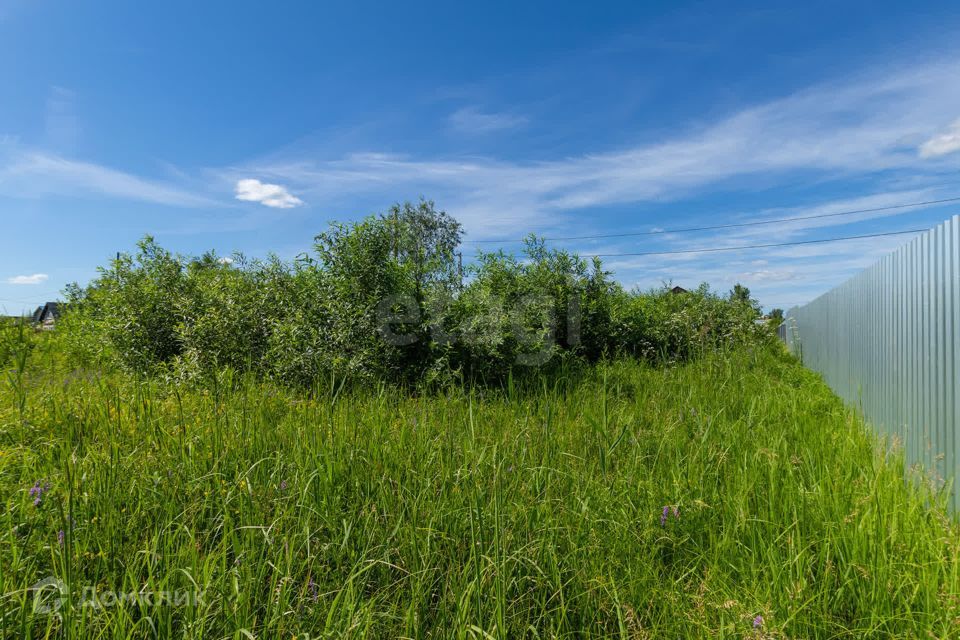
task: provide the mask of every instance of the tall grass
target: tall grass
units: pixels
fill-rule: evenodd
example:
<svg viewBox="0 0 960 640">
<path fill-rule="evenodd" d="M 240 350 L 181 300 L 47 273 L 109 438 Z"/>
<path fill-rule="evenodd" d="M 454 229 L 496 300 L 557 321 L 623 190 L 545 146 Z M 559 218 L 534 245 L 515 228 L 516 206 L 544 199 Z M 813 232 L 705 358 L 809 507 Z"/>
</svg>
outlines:
<svg viewBox="0 0 960 640">
<path fill-rule="evenodd" d="M 5 381 L 0 399 L 0 478 L 4 503 L 0 519 L 0 630 L 4 637 L 129 638 L 449 637 L 454 638 L 572 637 L 956 637 L 960 591 L 957 530 L 943 514 L 941 499 L 903 481 L 900 455 L 886 452 L 815 376 L 775 349 L 738 350 L 663 369 L 632 362 L 602 363 L 589 370 L 490 389 L 416 395 L 394 388 L 340 389 L 335 381 L 307 395 L 228 373 L 194 391 L 96 373 L 61 375 L 40 348 L 18 383 Z M 108 593 L 188 593 L 196 599 L 153 603 L 108 597 Z M 49 575 L 63 581 L 65 597 L 54 614 L 36 609 L 57 602 L 54 591 L 32 592 L 28 588 Z M 91 607 L 91 590 L 105 596 Z"/>
</svg>

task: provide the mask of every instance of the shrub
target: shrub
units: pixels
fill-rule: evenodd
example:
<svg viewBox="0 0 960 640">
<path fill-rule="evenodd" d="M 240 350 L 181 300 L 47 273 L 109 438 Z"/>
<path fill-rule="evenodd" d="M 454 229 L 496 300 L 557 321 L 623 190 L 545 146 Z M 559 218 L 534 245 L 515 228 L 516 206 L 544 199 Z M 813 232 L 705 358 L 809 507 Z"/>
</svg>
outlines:
<svg viewBox="0 0 960 640">
<path fill-rule="evenodd" d="M 191 379 L 229 368 L 304 386 L 326 376 L 357 381 L 419 382 L 468 378 L 491 382 L 572 358 L 590 361 L 621 354 L 653 361 L 689 359 L 711 349 L 769 338 L 770 330 L 755 323 L 760 309 L 740 285 L 725 299 L 702 285 L 697 291 L 675 294 L 665 288 L 646 292 L 622 290 L 596 258 L 591 263 L 570 252 L 548 248 L 542 239 L 528 237 L 521 258 L 501 252 L 481 253 L 464 274 L 456 255 L 462 232 L 459 223 L 427 201 L 393 206 L 388 212 L 351 223 L 335 223 L 315 238 L 314 253 L 286 263 L 273 256 L 262 262 L 237 254 L 230 261 L 209 253 L 196 258 L 173 255 L 148 236 L 139 243 L 135 255 L 122 254 L 86 288 L 72 287 L 59 338 L 77 364 L 114 365 L 138 374 L 162 373 L 177 379 Z"/>
<path fill-rule="evenodd" d="M 707 284 L 702 284 L 694 291 L 675 293 L 667 287 L 642 293 L 617 296 L 614 303 L 612 334 L 617 352 L 647 359 L 683 360 L 726 345 L 748 344 L 769 339 L 773 336 L 767 328 L 756 324 L 759 313 L 752 300 L 725 299 L 711 292 Z"/>
</svg>

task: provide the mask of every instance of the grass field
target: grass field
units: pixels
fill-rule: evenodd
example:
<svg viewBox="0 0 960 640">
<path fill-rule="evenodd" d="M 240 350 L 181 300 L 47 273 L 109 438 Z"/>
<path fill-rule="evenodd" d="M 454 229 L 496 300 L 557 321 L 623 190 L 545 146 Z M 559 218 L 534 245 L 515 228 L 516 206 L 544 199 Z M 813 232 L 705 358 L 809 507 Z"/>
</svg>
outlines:
<svg viewBox="0 0 960 640">
<path fill-rule="evenodd" d="M 778 350 L 738 351 L 662 368 L 621 361 L 505 389 L 416 394 L 387 387 L 348 391 L 293 392 L 237 376 L 190 391 L 110 375 L 62 374 L 40 348 L 25 365 L 8 371 L 0 397 L 0 485 L 4 489 L 0 529 L 0 633 L 5 637 L 129 638 L 454 637 L 458 638 L 577 637 L 683 638 L 954 637 L 960 635 L 958 533 L 929 492 L 903 483 L 901 459 L 884 451 L 816 377 Z M 63 582 L 42 591 L 27 588 L 50 577 Z"/>
</svg>

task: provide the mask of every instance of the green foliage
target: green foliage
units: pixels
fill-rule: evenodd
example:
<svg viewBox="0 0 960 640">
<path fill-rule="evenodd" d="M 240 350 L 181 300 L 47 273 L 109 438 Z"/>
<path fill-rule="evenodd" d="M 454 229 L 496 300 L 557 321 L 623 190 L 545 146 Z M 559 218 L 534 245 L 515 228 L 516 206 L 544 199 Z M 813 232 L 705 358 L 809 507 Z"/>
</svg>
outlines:
<svg viewBox="0 0 960 640">
<path fill-rule="evenodd" d="M 760 309 L 740 284 L 726 300 L 703 288 L 676 296 L 667 291 L 627 292 L 612 281 L 599 260 L 587 261 L 567 251 L 549 248 L 533 235 L 527 239 L 522 258 L 500 252 L 480 254 L 463 274 L 457 252 L 462 233 L 459 223 L 428 201 L 393 206 L 388 212 L 351 223 L 335 223 L 315 238 L 314 252 L 286 264 L 273 256 L 265 261 L 249 261 L 239 254 L 226 261 L 211 253 L 195 258 L 172 255 L 147 236 L 134 255 L 121 254 L 87 289 L 73 288 L 58 340 L 78 365 L 114 365 L 140 375 L 161 374 L 179 380 L 197 380 L 225 369 L 244 371 L 294 384 L 311 385 L 320 380 L 385 381 L 406 383 L 445 382 L 469 378 L 495 383 L 576 359 L 590 362 L 624 353 L 650 360 L 682 360 L 719 347 L 768 339 L 771 333 L 754 327 Z"/>
<path fill-rule="evenodd" d="M 590 265 L 583 259 L 566 251 L 548 249 L 543 241 L 531 236 L 526 241 L 523 260 L 500 252 L 481 252 L 471 271 L 471 278 L 454 304 L 460 339 L 459 361 L 464 368 L 484 379 L 497 379 L 505 376 L 519 365 L 540 367 L 560 364 L 565 358 L 580 357 L 594 361 L 616 349 L 611 340 L 611 301 L 620 291 L 597 261 Z"/>
<path fill-rule="evenodd" d="M 17 348 L 19 341 L 19 337 L 23 332 L 22 326 L 23 321 L 5 317 L 0 319 L 0 366 L 5 366 L 13 356 Z"/>
<path fill-rule="evenodd" d="M 751 293 L 748 287 L 737 283 L 728 295 L 730 301 L 736 304 L 740 304 L 751 308 L 755 311 L 756 315 L 760 315 L 761 309 L 759 303 L 751 297 Z"/>
<path fill-rule="evenodd" d="M 97 321 L 97 328 L 102 331 L 122 364 L 131 369 L 145 371 L 155 364 L 166 362 L 182 354 L 183 346 L 177 331 L 183 319 L 179 312 L 184 308 L 183 297 L 188 284 L 187 277 L 182 261 L 158 245 L 149 235 L 138 243 L 138 251 L 135 256 L 121 255 L 113 263 L 112 268 L 100 268 L 100 277 L 90 289 L 89 304 Z"/>
<path fill-rule="evenodd" d="M 725 345 L 756 344 L 770 340 L 770 330 L 754 322 L 759 314 L 751 304 L 736 300 L 725 299 L 711 292 L 705 283 L 694 291 L 675 293 L 666 287 L 640 295 L 621 295 L 616 298 L 613 315 L 614 338 L 617 346 L 617 351 L 648 359 L 682 360 L 697 356 Z"/>
</svg>

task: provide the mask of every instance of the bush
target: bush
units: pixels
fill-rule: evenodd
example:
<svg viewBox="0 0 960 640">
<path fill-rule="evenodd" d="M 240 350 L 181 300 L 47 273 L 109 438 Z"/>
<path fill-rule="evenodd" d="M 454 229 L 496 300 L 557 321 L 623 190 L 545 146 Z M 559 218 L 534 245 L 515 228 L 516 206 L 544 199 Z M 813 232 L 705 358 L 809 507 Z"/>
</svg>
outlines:
<svg viewBox="0 0 960 640">
<path fill-rule="evenodd" d="M 78 365 L 112 365 L 145 376 L 158 373 L 187 380 L 228 368 L 306 386 L 321 378 L 409 383 L 469 379 L 493 382 L 574 358 L 590 361 L 621 354 L 654 361 L 687 359 L 723 346 L 770 339 L 769 328 L 758 324 L 759 308 L 740 285 L 725 299 L 703 286 L 690 293 L 624 291 L 595 258 L 591 264 L 573 253 L 548 248 L 542 239 L 528 237 L 522 259 L 502 252 L 482 253 L 463 274 L 456 252 L 462 233 L 459 223 L 427 201 L 397 205 L 388 212 L 353 223 L 336 223 L 315 238 L 315 251 L 286 264 L 275 257 L 251 262 L 239 254 L 228 260 L 209 253 L 197 258 L 173 255 L 146 236 L 134 255 L 122 254 L 86 288 L 73 287 L 59 338 Z"/>
<path fill-rule="evenodd" d="M 667 287 L 642 294 L 638 293 L 616 296 L 614 304 L 612 335 L 617 352 L 647 359 L 683 360 L 726 345 L 746 344 L 771 339 L 772 335 L 768 328 L 757 324 L 760 313 L 752 300 L 725 299 L 711 292 L 705 283 L 695 291 L 675 293 Z"/>
</svg>

